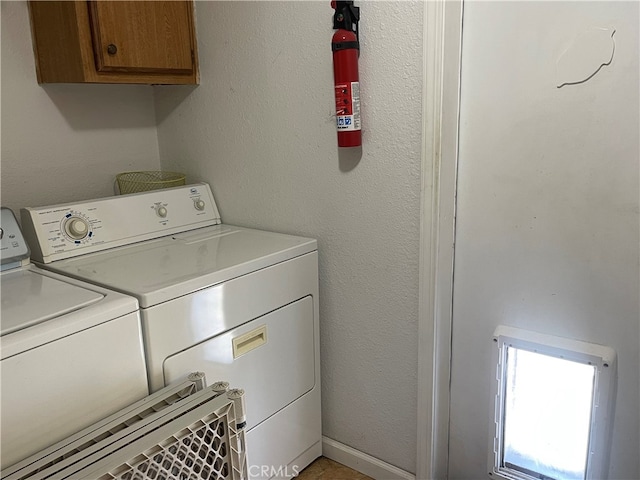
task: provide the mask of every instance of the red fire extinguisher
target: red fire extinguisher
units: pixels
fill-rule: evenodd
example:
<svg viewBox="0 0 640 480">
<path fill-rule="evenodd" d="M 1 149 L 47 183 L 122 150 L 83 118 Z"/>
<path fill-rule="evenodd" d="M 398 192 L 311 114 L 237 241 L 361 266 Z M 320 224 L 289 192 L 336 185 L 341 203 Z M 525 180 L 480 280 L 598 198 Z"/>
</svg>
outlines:
<svg viewBox="0 0 640 480">
<path fill-rule="evenodd" d="M 362 145 L 361 132 L 360 97 L 360 90 L 358 66 L 359 48 L 358 28 L 359 14 L 359 7 L 353 6 L 353 1 L 333 1 L 330 6 L 335 9 L 334 20 L 334 29 L 337 29 L 332 39 L 334 77 L 338 147 L 356 147 Z"/>
</svg>

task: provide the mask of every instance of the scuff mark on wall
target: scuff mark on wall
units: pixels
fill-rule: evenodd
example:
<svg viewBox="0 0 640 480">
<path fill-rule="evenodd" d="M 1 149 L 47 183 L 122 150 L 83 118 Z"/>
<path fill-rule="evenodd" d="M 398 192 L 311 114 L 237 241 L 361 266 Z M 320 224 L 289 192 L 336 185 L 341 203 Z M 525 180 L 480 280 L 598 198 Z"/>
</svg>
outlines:
<svg viewBox="0 0 640 480">
<path fill-rule="evenodd" d="M 616 31 L 614 28 L 592 27 L 576 37 L 572 43 L 558 58 L 556 71 L 557 81 L 557 88 L 561 88 L 566 85 L 573 85 L 585 83 L 599 72 L 603 67 L 611 64 L 615 53 L 615 42 L 613 37 Z"/>
</svg>

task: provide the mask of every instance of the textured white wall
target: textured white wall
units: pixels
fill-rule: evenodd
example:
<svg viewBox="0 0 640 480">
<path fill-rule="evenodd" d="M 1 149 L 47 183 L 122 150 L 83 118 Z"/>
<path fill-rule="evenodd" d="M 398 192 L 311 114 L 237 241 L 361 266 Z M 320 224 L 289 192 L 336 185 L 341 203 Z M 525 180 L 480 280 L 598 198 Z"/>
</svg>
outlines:
<svg viewBox="0 0 640 480">
<path fill-rule="evenodd" d="M 639 214 L 640 189 L 639 136 L 639 2 L 469 2 L 465 7 L 462 59 L 461 114 L 453 327 L 450 478 L 478 479 L 487 467 L 490 404 L 489 395 L 491 336 L 496 325 L 503 324 L 610 346 L 618 352 L 618 384 L 609 479 L 640 479 L 640 395 L 639 376 L 640 355 Z M 583 84 L 556 88 L 556 62 L 568 46 L 592 27 L 614 27 L 616 48 L 612 62 Z M 585 77 L 601 64 L 600 51 L 610 51 L 610 38 L 604 37 L 603 48 L 578 40 L 584 54 L 575 58 L 577 66 L 586 63 Z"/>
<path fill-rule="evenodd" d="M 352 153 L 339 153 L 336 144 L 331 50 L 332 12 L 328 1 L 314 2 L 197 2 L 197 21 L 202 84 L 189 93 L 182 88 L 157 87 L 156 96 L 161 162 L 165 169 L 178 169 L 211 184 L 224 222 L 315 237 L 319 240 L 323 429 L 325 435 L 409 471 L 415 471 L 419 215 L 421 143 L 422 47 L 423 5 L 419 2 L 361 2 L 361 77 L 363 124 L 362 158 L 358 164 Z"/>
<path fill-rule="evenodd" d="M 2 1 L 1 6 L 1 112 L 2 119 L 1 172 L 1 204 L 17 211 L 20 207 L 43 205 L 113 195 L 114 174 L 127 170 L 159 169 L 159 158 L 153 99 L 153 88 L 148 86 L 80 85 L 67 84 L 39 86 L 36 79 L 28 14 L 26 2 Z"/>
</svg>

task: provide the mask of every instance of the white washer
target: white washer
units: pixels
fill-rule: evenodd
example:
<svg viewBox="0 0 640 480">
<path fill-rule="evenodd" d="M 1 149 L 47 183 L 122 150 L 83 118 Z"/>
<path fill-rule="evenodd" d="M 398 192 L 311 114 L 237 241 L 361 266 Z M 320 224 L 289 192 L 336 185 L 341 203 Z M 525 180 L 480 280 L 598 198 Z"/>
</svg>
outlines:
<svg viewBox="0 0 640 480">
<path fill-rule="evenodd" d="M 82 203 L 23 210 L 23 224 L 29 239 L 34 238 L 33 258 L 51 270 L 136 296 L 140 304 L 150 388 L 154 391 L 196 370 L 204 372 L 208 378 L 221 378 L 246 389 L 248 471 L 252 478 L 292 477 L 321 454 L 317 244 L 315 240 L 221 224 L 214 198 L 207 184 L 189 186 L 102 199 Z"/>
<path fill-rule="evenodd" d="M 12 212 L 4 207 L 1 212 L 1 230 L 2 271 L 0 275 L 1 295 L 0 375 L 1 469 L 11 465 L 122 408 L 148 394 L 138 304 L 134 298 L 40 269 L 28 263 L 29 251 Z"/>
</svg>

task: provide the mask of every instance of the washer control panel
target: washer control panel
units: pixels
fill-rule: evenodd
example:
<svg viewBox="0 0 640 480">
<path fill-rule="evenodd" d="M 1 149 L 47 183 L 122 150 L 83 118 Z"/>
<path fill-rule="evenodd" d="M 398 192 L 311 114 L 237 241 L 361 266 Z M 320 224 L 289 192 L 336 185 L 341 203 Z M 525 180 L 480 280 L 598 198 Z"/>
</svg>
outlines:
<svg viewBox="0 0 640 480">
<path fill-rule="evenodd" d="M 93 200 L 78 203 L 21 209 L 21 215 L 24 233 L 32 248 L 32 259 L 45 263 L 172 234 L 221 223 L 219 213 L 209 185 L 202 183 L 193 185 Z"/>
<path fill-rule="evenodd" d="M 30 251 L 28 245 L 23 236 L 13 212 L 9 208 L 1 207 L 0 230 L 0 246 L 2 270 L 13 268 L 22 264 L 24 259 L 28 259 Z"/>
</svg>

